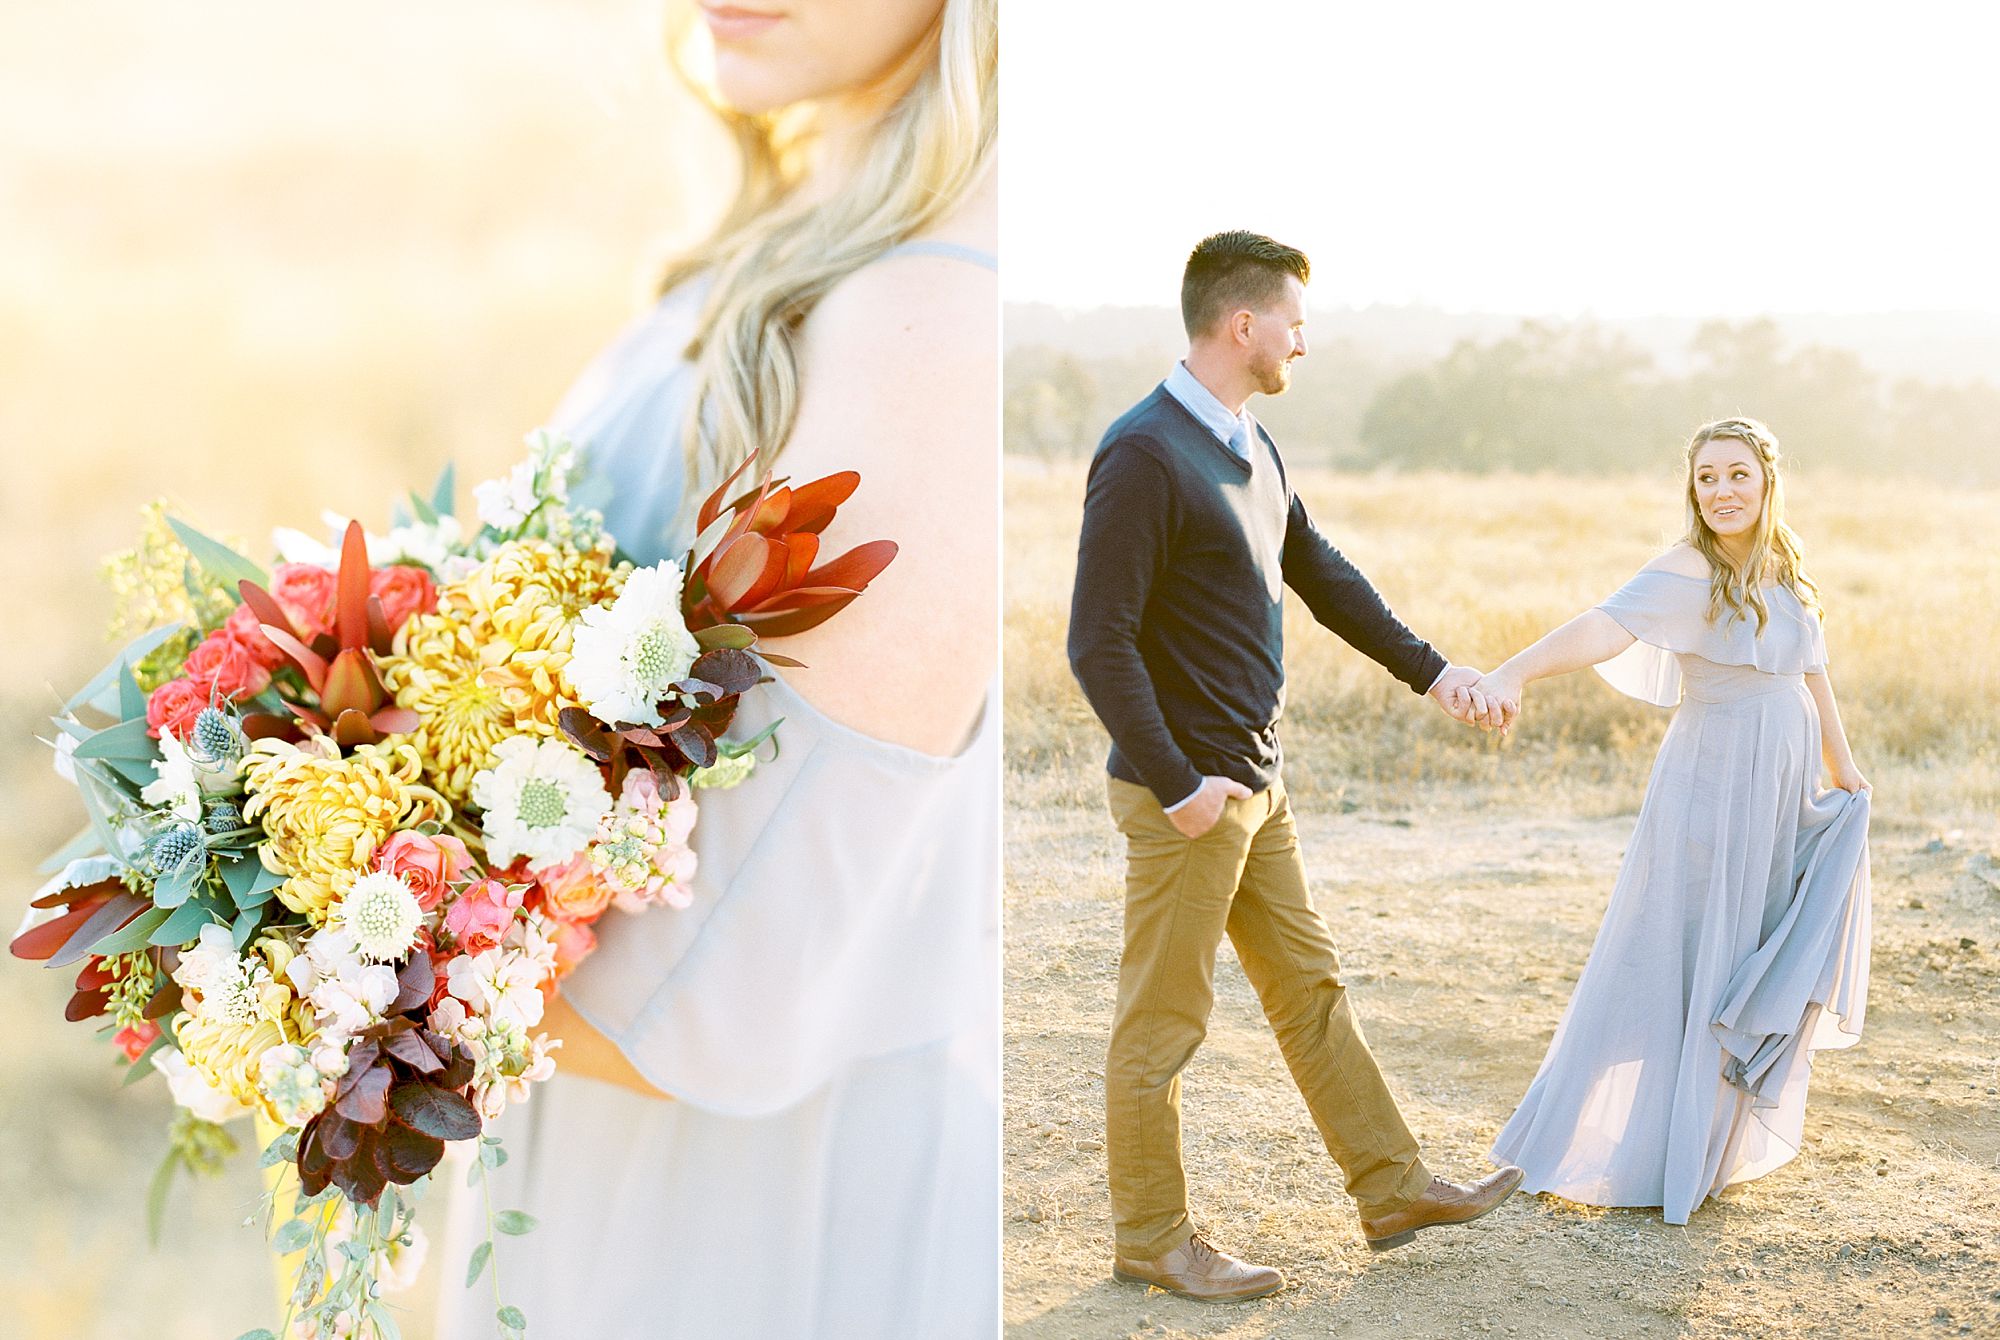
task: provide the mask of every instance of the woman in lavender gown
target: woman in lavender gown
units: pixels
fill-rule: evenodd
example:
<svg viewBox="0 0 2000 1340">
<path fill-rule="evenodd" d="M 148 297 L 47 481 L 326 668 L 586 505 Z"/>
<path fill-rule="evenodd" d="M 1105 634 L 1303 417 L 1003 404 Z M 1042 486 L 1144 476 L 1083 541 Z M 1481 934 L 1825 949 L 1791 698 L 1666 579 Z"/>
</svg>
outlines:
<svg viewBox="0 0 2000 1340">
<path fill-rule="evenodd" d="M 1812 1052 L 1853 1045 L 1862 1030 L 1869 957 L 1868 784 L 1854 763 L 1833 697 L 1816 587 L 1804 571 L 1798 539 L 1785 523 L 1777 441 L 1757 420 L 1729 419 L 1701 427 L 1686 449 L 1687 536 L 1606 600 L 1505 662 L 1479 686 L 1514 709 L 1527 682 L 1595 665 L 1622 692 L 1677 710 L 1666 734 L 1601 929 L 1541 1068 L 1493 1148 L 1493 1157 L 1525 1169 L 1524 1188 L 1594 1205 L 1660 1207 L 1667 1222 L 1681 1225 L 1710 1194 L 1773 1170 L 1799 1152 Z"/>
<path fill-rule="evenodd" d="M 578 489 L 639 564 L 680 554 L 701 499 L 749 454 L 800 481 L 853 468 L 863 482 L 823 538 L 831 554 L 870 538 L 897 541 L 898 558 L 841 617 L 772 647 L 804 663 L 748 697 L 731 734 L 745 737 L 778 720 L 778 753 L 739 788 L 700 792 L 692 907 L 606 914 L 597 951 L 568 978 L 547 1019 L 562 1041 L 558 1074 L 501 1124 L 511 1158 L 493 1174 L 494 1205 L 529 1211 L 541 1226 L 496 1246 L 502 1293 L 538 1334 L 562 1337 L 989 1337 L 998 1326 L 998 1187 L 998 524 L 996 214 L 993 180 L 995 42 L 993 0 L 791 0 L 781 11 L 704 5 L 690 39 L 713 50 L 715 103 L 744 151 L 741 190 L 714 238 L 668 276 L 663 295 L 587 370 L 551 424 L 583 449 L 591 478 Z M 441 1337 L 492 1337 L 495 1308 L 484 1283 L 473 1295 L 447 1284 Z M 486 1225 L 478 1203 L 460 1204 L 448 1260 L 463 1262 Z"/>
</svg>

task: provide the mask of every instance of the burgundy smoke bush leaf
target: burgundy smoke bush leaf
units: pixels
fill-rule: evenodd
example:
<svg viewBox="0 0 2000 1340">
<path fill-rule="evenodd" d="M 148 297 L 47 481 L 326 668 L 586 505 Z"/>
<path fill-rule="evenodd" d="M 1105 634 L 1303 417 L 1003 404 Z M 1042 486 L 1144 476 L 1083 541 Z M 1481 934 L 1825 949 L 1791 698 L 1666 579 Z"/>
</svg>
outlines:
<svg viewBox="0 0 2000 1340">
<path fill-rule="evenodd" d="M 319 1117 L 318 1145 L 329 1160 L 337 1163 L 352 1158 L 357 1148 L 363 1127 L 329 1110 Z"/>
<path fill-rule="evenodd" d="M 444 1064 L 425 1042 L 414 1031 L 403 1031 L 383 1042 L 384 1050 L 391 1056 L 415 1069 L 420 1074 L 430 1074 L 442 1070 Z"/>
<path fill-rule="evenodd" d="M 387 1065 L 376 1065 L 364 1072 L 360 1078 L 351 1085 L 345 1085 L 335 1104 L 336 1111 L 348 1120 L 366 1126 L 375 1126 L 387 1118 L 386 1100 L 393 1074 Z"/>
<path fill-rule="evenodd" d="M 468 1100 L 459 1094 L 427 1082 L 413 1081 L 399 1085 L 389 1094 L 389 1103 L 397 1119 L 405 1125 L 441 1140 L 469 1139 L 479 1135 L 482 1128 L 477 1112 Z"/>
<path fill-rule="evenodd" d="M 389 1165 L 389 1180 L 402 1184 L 411 1182 L 431 1171 L 442 1158 L 445 1150 L 444 1142 L 407 1126 L 391 1125 L 382 1136 L 381 1146 Z"/>
</svg>

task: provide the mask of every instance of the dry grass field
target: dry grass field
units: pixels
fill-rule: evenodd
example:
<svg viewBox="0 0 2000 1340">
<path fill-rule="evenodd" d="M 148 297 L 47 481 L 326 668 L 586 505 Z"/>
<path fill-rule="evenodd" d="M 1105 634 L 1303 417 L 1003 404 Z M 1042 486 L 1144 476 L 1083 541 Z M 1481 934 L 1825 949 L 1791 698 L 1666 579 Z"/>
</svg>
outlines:
<svg viewBox="0 0 2000 1340">
<path fill-rule="evenodd" d="M 140 504 L 159 495 L 214 530 L 258 542 L 277 523 L 319 531 L 322 508 L 359 515 L 379 529 L 394 491 L 428 486 L 448 458 L 468 482 L 504 469 L 588 357 L 635 309 L 660 248 L 699 226 L 677 184 L 713 172 L 720 161 L 661 62 L 650 0 L 367 0 L 331 8 L 219 0 L 164 7 L 83 0 L 0 7 L 0 439 L 0 612 L 9 652 L 0 663 L 0 919 L 10 933 L 39 879 L 33 866 L 81 825 L 83 813 L 34 740 L 49 710 L 109 656 L 98 557 L 131 542 Z M 258 1195 L 252 1156 L 217 1181 L 174 1191 L 162 1246 L 147 1248 L 142 1207 L 172 1109 L 160 1084 L 125 1088 L 88 1026 L 64 1024 L 61 976 L 4 959 L 0 981 L 0 1335 L 17 1340 L 213 1340 L 276 1322 L 261 1235 L 242 1221 Z M 416 1297 L 406 1336 L 428 1336 L 426 1299 Z"/>
<path fill-rule="evenodd" d="M 1521 1196 L 1476 1228 L 1428 1234 L 1412 1247 L 1374 1258 L 1227 946 L 1209 1038 L 1186 1077 L 1185 1133 L 1195 1213 L 1222 1246 L 1283 1267 L 1292 1287 L 1258 1304 L 1203 1306 L 1112 1282 L 1102 1147 L 1102 1060 L 1116 978 L 1123 851 L 1103 809 L 1102 735 L 1070 680 L 1062 649 L 1083 475 L 1014 464 L 1007 498 L 1007 1326 L 1021 1340 L 1141 1336 L 1685 1336 L 2000 1335 L 2000 861 L 1999 567 L 1992 545 L 2000 497 L 1889 481 L 1794 477 L 1790 506 L 1828 600 L 1832 670 L 1859 759 L 1876 787 L 1874 979 L 1863 1044 L 1820 1059 L 1802 1157 L 1669 1228 L 1654 1211 L 1610 1211 Z M 1372 1043 L 1436 1167 L 1460 1175 L 1484 1170 L 1484 1151 L 1534 1072 L 1595 932 L 1667 713 L 1624 700 L 1590 674 L 1531 687 L 1522 724 L 1504 741 L 1453 724 L 1295 610 L 1288 636 L 1287 766 L 1311 877 Z M 1679 523 L 1671 468 L 1633 479 L 1310 475 L 1297 481 L 1317 519 L 1415 627 L 1455 659 L 1489 665 L 1615 588 Z"/>
</svg>

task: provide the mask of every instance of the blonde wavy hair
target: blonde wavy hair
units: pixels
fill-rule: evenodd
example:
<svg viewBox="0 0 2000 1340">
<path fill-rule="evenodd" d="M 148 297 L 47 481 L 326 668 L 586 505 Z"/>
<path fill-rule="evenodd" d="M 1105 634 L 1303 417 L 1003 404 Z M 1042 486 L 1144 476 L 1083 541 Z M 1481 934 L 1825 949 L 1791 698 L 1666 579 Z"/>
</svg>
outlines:
<svg viewBox="0 0 2000 1340">
<path fill-rule="evenodd" d="M 712 280 L 687 353 L 695 368 L 695 389 L 682 438 L 691 502 L 755 453 L 760 471 L 769 469 L 794 428 L 799 402 L 798 337 L 808 316 L 836 283 L 951 213 L 987 173 L 997 134 L 997 0 L 947 0 L 932 29 L 884 84 L 905 89 L 871 130 L 853 176 L 832 199 L 804 199 L 798 191 L 818 129 L 816 108 L 804 103 L 753 116 L 732 110 L 693 73 L 691 49 L 699 30 L 691 4 L 668 28 L 672 61 L 732 134 L 741 162 L 741 180 L 733 204 L 705 242 L 666 269 L 662 292 L 704 273 Z"/>
<path fill-rule="evenodd" d="M 1784 519 L 1784 494 L 1778 439 L 1760 420 L 1744 417 L 1713 421 L 1698 428 L 1689 440 L 1684 455 L 1688 526 L 1685 541 L 1707 559 L 1712 574 L 1708 619 L 1714 623 L 1728 609 L 1734 618 L 1754 615 L 1760 636 L 1770 616 L 1761 588 L 1767 576 L 1792 590 L 1806 608 L 1820 608 L 1819 588 L 1804 570 L 1803 545 Z M 1739 440 L 1756 454 L 1764 477 L 1763 501 L 1748 552 L 1740 564 L 1730 558 L 1702 515 L 1696 491 L 1696 458 L 1702 447 L 1717 440 Z"/>
</svg>

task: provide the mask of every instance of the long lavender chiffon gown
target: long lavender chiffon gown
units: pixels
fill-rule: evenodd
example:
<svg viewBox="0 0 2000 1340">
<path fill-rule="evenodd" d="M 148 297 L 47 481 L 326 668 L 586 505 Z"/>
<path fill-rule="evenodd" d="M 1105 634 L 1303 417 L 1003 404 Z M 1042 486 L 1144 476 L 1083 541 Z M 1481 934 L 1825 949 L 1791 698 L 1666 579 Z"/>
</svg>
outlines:
<svg viewBox="0 0 2000 1340">
<path fill-rule="evenodd" d="M 606 914 L 597 951 L 564 984 L 564 994 L 653 1084 L 679 1099 L 668 1103 L 560 1072 L 499 1125 L 511 1158 L 493 1177 L 494 1207 L 525 1209 L 541 1222 L 531 1235 L 496 1240 L 503 1297 L 526 1312 L 531 1334 L 562 1340 L 797 1340 L 900 1336 L 990 1340 L 998 1328 L 998 723 L 993 694 L 973 740 L 955 756 L 933 756 L 865 736 L 829 720 L 781 680 L 746 698 L 731 737 L 745 737 L 779 716 L 779 756 L 736 790 L 700 792 L 693 907 Z M 683 356 L 700 293 L 676 291 L 637 321 L 584 373 L 551 424 L 588 449 L 595 501 L 622 547 L 642 564 L 680 554 L 688 543 L 678 441 L 690 383 Z M 489 1340 L 496 1334 L 492 1289 L 458 1286 L 473 1244 L 484 1235 L 484 1207 L 460 1192 L 442 1263 L 440 1340 Z M 981 253 L 914 243 L 894 252 L 981 261 Z"/>
<path fill-rule="evenodd" d="M 1621 691 L 1677 710 L 1666 734 L 1599 933 L 1541 1068 L 1493 1147 L 1492 1157 L 1524 1168 L 1524 1189 L 1602 1206 L 1660 1207 L 1668 1223 L 1683 1224 L 1703 1200 L 1726 1186 L 1769 1173 L 1799 1152 L 1813 1051 L 1851 1046 L 1862 1032 L 1869 961 L 1868 796 L 1820 789 L 1820 717 L 1802 676 L 1827 666 L 1820 621 L 1787 587 L 1766 588 L 1771 621 L 1759 637 L 1749 621 L 1707 622 L 1708 580 L 1648 569 L 1599 606 L 1639 641 L 1600 670 Z"/>
</svg>

